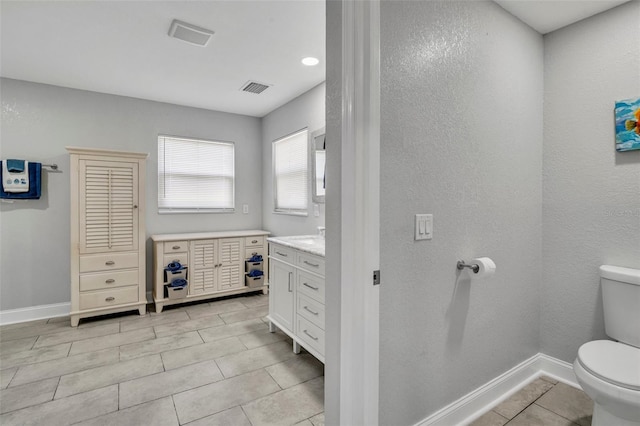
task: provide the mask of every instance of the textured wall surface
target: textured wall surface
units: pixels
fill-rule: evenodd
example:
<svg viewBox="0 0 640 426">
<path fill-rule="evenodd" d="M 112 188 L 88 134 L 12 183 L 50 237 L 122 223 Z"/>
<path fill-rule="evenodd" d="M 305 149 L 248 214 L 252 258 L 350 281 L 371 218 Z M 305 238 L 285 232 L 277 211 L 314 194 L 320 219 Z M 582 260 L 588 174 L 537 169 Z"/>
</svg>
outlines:
<svg viewBox="0 0 640 426">
<path fill-rule="evenodd" d="M 326 78 L 326 103 L 325 107 L 327 139 L 327 180 L 326 202 L 329 207 L 326 211 L 326 222 L 328 226 L 326 236 L 326 263 L 325 280 L 326 284 L 325 295 L 325 360 L 325 425 L 340 425 L 340 396 L 341 310 L 341 229 L 341 202 L 342 192 L 341 188 L 342 146 L 342 88 L 342 0 L 333 0 L 326 3 L 326 47 L 327 55 Z"/>
<path fill-rule="evenodd" d="M 547 35 L 544 39 L 545 54 L 543 222 L 543 270 L 541 330 L 541 352 L 573 363 L 581 343 L 605 337 L 598 267 L 603 264 L 640 268 L 640 151 L 615 153 L 614 114 L 614 101 L 640 96 L 640 1 L 634 1 Z"/>
<path fill-rule="evenodd" d="M 541 277 L 543 46 L 542 37 L 492 2 L 429 2 L 399 1 L 381 3 L 381 268 L 383 280 L 380 296 L 380 424 L 411 425 L 539 352 L 539 285 Z M 456 273 L 456 260 L 488 255 L 498 264 L 494 278 L 471 282 Z M 432 241 L 413 241 L 415 213 L 434 213 L 434 236 Z"/>
<path fill-rule="evenodd" d="M 263 226 L 275 236 L 292 235 L 317 234 L 317 226 L 325 226 L 325 204 L 318 204 L 319 216 L 314 216 L 313 205 L 311 195 L 311 180 L 308 181 L 308 216 L 297 216 L 274 213 L 272 153 L 272 142 L 283 137 L 305 128 L 311 133 L 325 126 L 325 83 L 322 83 L 265 116 L 262 120 L 262 148 L 263 156 L 262 160 L 263 176 L 262 184 L 263 194 Z"/>
<path fill-rule="evenodd" d="M 1 158 L 22 158 L 49 163 L 57 163 L 62 173 L 43 172 L 43 195 L 40 200 L 0 204 L 0 246 L 1 310 L 68 302 L 70 297 L 69 280 L 69 156 L 64 146 L 93 147 L 151 153 L 147 161 L 146 212 L 147 234 L 260 228 L 262 223 L 262 198 L 260 182 L 262 178 L 261 121 L 257 118 L 70 89 L 6 79 L 1 79 L 2 101 Z M 157 134 L 165 134 L 236 142 L 236 212 L 229 214 L 181 214 L 159 215 L 157 211 Z M 152 261 L 147 261 L 147 282 L 150 290 Z M 250 204 L 250 214 L 242 215 L 242 204 Z M 151 242 L 147 239 L 147 254 L 151 260 Z"/>
</svg>

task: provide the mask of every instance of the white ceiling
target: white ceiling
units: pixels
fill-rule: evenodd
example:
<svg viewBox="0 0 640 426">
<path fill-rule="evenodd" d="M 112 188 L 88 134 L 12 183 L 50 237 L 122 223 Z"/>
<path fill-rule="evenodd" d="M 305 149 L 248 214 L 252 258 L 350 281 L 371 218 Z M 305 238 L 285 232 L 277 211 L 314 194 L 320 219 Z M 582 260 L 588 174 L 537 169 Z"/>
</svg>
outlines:
<svg viewBox="0 0 640 426">
<path fill-rule="evenodd" d="M 0 0 L 0 76 L 42 83 L 261 117 L 325 80 L 325 0 L 247 0 L 163 1 L 155 0 L 133 1 L 56 1 Z M 505 9 L 543 34 L 613 7 L 629 0 L 495 0 Z M 178 19 L 216 32 L 206 47 L 197 47 L 169 37 L 167 33 L 173 19 Z M 259 95 L 241 92 L 240 88 L 249 80 L 274 85 Z M 299 61 L 306 56 L 315 56 L 321 60 L 317 67 L 306 67 Z"/>
<path fill-rule="evenodd" d="M 325 80 L 325 1 L 312 0 L 294 1 L 56 1 L 2 1 L 0 5 L 0 24 L 1 46 L 0 76 L 49 84 L 261 117 Z M 216 32 L 206 47 L 198 47 L 167 36 L 172 19 L 178 19 Z M 259 95 L 239 91 L 249 79 L 272 86 Z M 313 55 L 321 60 L 317 67 L 308 67 L 301 64 L 301 58 Z"/>
<path fill-rule="evenodd" d="M 631 0 L 514 0 L 494 0 L 502 7 L 540 33 L 545 34 L 599 13 L 629 1 Z"/>
</svg>

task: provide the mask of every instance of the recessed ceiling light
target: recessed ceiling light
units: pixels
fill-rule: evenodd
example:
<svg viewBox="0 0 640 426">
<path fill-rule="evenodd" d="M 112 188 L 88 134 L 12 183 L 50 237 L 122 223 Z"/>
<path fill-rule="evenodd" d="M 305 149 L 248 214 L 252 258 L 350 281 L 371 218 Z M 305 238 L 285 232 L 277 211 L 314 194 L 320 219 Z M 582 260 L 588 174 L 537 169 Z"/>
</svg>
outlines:
<svg viewBox="0 0 640 426">
<path fill-rule="evenodd" d="M 318 64 L 320 60 L 314 57 L 304 57 L 301 62 L 305 65 L 308 66 L 314 66 Z"/>
</svg>

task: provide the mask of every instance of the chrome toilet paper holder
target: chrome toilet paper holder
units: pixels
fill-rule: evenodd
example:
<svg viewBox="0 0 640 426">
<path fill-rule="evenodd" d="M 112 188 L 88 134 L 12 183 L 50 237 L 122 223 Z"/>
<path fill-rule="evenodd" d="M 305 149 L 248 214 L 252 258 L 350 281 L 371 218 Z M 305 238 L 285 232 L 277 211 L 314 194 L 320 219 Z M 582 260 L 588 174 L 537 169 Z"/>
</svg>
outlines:
<svg viewBox="0 0 640 426">
<path fill-rule="evenodd" d="M 464 268 L 468 268 L 472 270 L 474 273 L 478 273 L 481 267 L 477 264 L 466 264 L 464 261 L 460 260 L 457 263 L 457 269 L 459 270 L 463 270 Z"/>
</svg>

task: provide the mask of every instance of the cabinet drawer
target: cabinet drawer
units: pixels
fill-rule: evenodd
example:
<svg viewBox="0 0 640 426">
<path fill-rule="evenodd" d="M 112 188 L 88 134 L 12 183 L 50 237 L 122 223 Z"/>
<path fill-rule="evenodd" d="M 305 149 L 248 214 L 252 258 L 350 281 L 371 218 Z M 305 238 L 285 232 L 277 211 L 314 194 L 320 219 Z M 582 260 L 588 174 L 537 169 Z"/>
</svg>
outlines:
<svg viewBox="0 0 640 426">
<path fill-rule="evenodd" d="M 324 305 L 298 292 L 297 297 L 297 313 L 313 323 L 315 325 L 324 330 L 325 318 L 325 309 Z"/>
<path fill-rule="evenodd" d="M 169 263 L 178 262 L 182 265 L 186 267 L 188 267 L 188 253 L 176 253 L 174 254 L 164 255 L 163 258 L 163 267 L 166 268 Z"/>
<path fill-rule="evenodd" d="M 86 274 L 80 275 L 80 291 L 87 291 L 92 290 L 107 289 L 126 286 L 137 285 L 138 281 L 138 269 L 132 269 L 134 270 L 118 271 L 112 271 L 101 273 Z"/>
<path fill-rule="evenodd" d="M 80 310 L 114 306 L 115 307 L 124 304 L 133 303 L 138 302 L 138 294 L 139 290 L 138 286 L 131 286 L 116 289 L 82 293 L 80 295 Z"/>
<path fill-rule="evenodd" d="M 170 253 L 187 252 L 188 250 L 188 241 L 175 241 L 171 242 L 164 242 L 164 253 L 166 254 Z"/>
<path fill-rule="evenodd" d="M 264 244 L 264 236 L 254 236 L 250 237 L 246 237 L 244 243 L 245 247 L 258 246 L 263 246 Z"/>
<path fill-rule="evenodd" d="M 138 265 L 139 254 L 136 252 L 132 253 L 116 253 L 93 255 L 80 256 L 79 268 L 81 273 L 87 272 L 111 270 L 116 269 L 136 268 Z"/>
<path fill-rule="evenodd" d="M 302 293 L 323 304 L 325 299 L 325 283 L 323 278 L 298 270 L 297 283 L 297 290 Z"/>
<path fill-rule="evenodd" d="M 293 264 L 295 263 L 295 250 L 290 249 L 279 245 L 270 245 L 269 250 L 269 255 L 274 258 Z"/>
<path fill-rule="evenodd" d="M 243 258 L 247 259 L 251 258 L 254 254 L 262 255 L 264 261 L 265 256 L 265 252 L 263 247 L 255 247 L 253 248 L 246 248 L 245 251 L 245 257 Z"/>
<path fill-rule="evenodd" d="M 298 314 L 297 319 L 297 330 L 296 335 L 304 342 L 317 351 L 324 355 L 325 339 L 324 331 Z"/>
<path fill-rule="evenodd" d="M 324 276 L 325 272 L 325 262 L 324 258 L 305 253 L 297 253 L 296 265 L 299 267 L 307 270 Z"/>
</svg>

